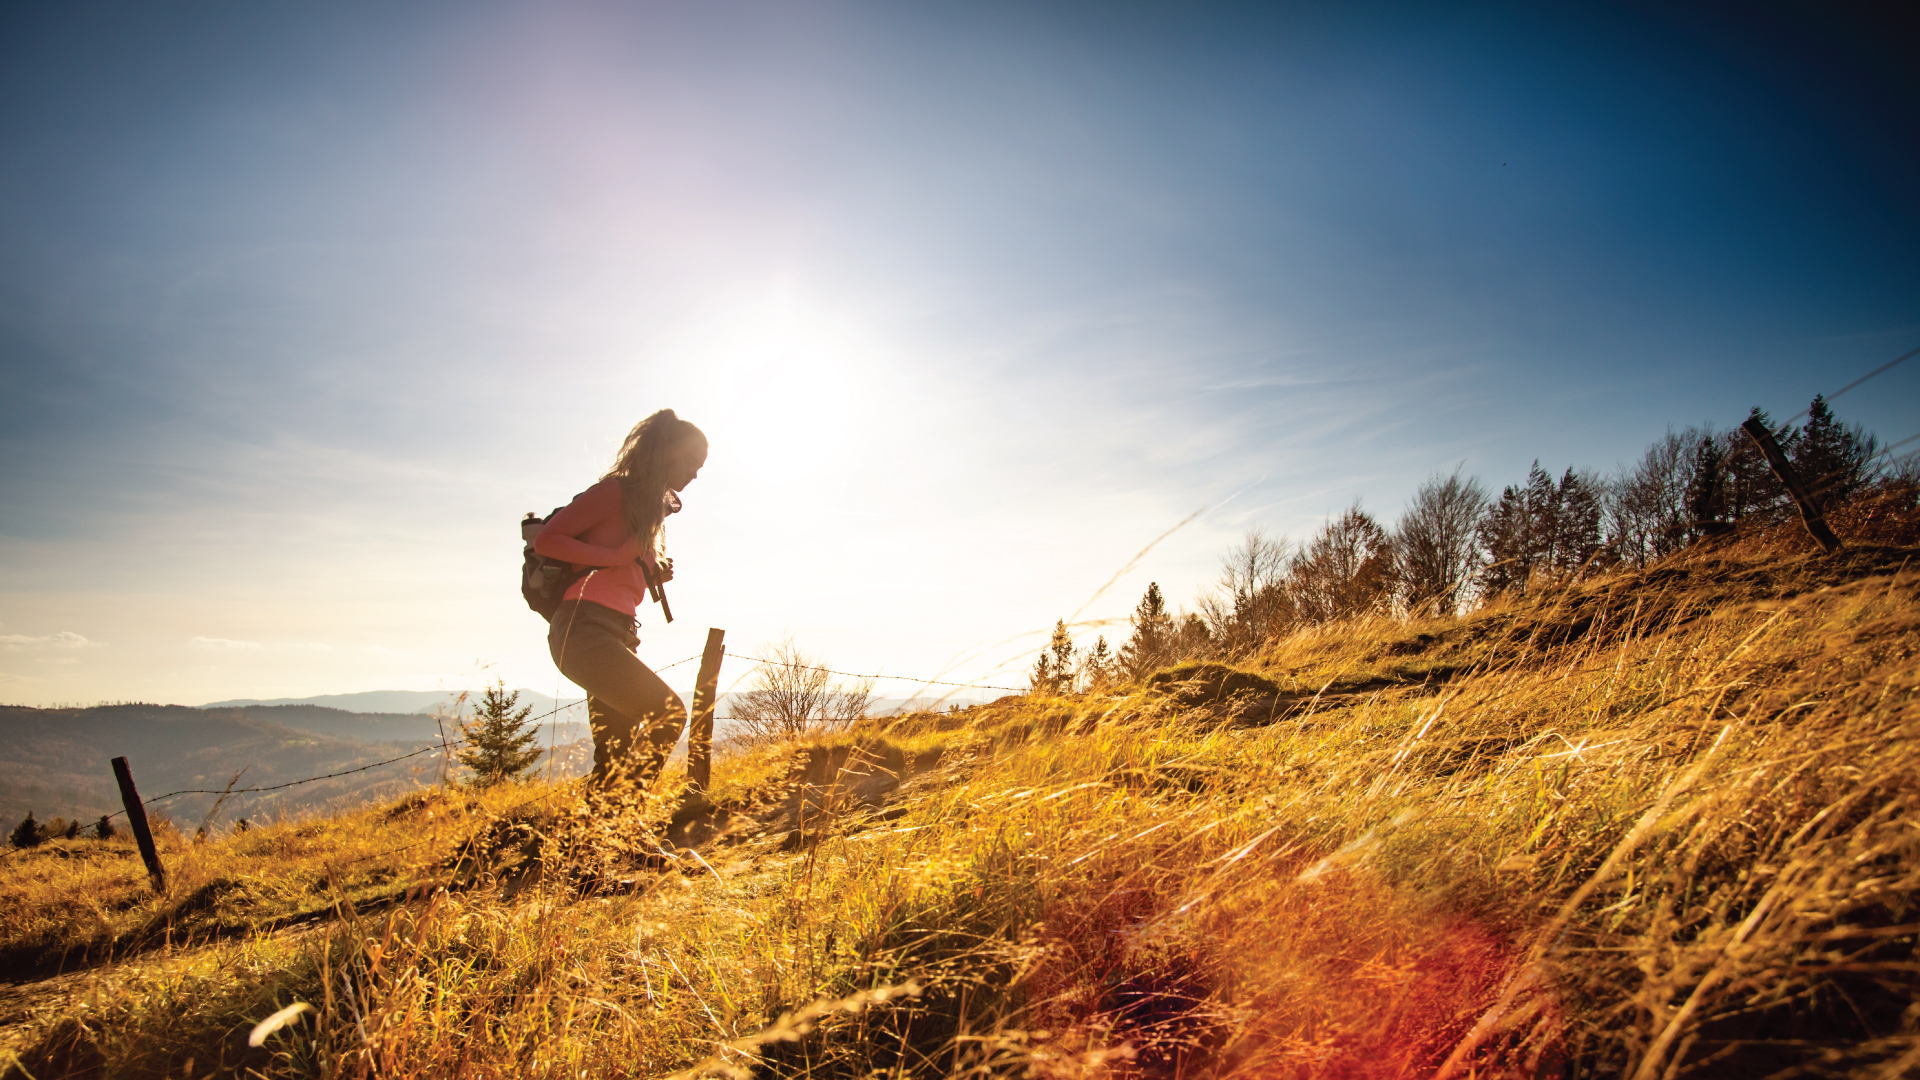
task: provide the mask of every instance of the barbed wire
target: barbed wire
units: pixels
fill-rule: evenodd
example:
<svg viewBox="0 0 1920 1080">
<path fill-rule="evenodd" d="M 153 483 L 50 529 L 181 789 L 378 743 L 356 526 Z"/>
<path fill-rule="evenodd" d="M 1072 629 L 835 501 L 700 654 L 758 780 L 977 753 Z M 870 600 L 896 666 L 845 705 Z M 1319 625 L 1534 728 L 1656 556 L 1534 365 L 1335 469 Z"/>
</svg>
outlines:
<svg viewBox="0 0 1920 1080">
<path fill-rule="evenodd" d="M 1856 379 L 1839 390 L 1824 396 L 1824 400 L 1830 403 L 1838 397 L 1916 356 L 1920 356 L 1920 347 L 1905 353 L 1891 361 Z M 1779 425 L 1782 429 L 1787 428 L 1800 419 L 1811 415 L 1811 406 Z"/>
<path fill-rule="evenodd" d="M 816 665 L 766 660 L 762 658 L 726 652 L 727 657 L 780 667 L 796 667 L 821 671 L 850 678 L 873 679 L 885 679 L 911 682 L 921 685 L 933 685 L 954 687 L 1003 690 L 1015 692 L 1025 692 L 1027 688 L 1018 688 L 985 684 L 963 683 L 878 674 L 855 674 L 829 669 Z"/>
<path fill-rule="evenodd" d="M 208 794 L 224 796 L 278 791 L 311 783 L 353 775 L 434 752 L 445 752 L 465 744 L 470 740 L 463 738 L 439 742 L 398 756 L 340 771 L 271 785 L 223 789 L 181 789 L 141 799 L 143 807 L 186 794 Z M 1024 688 L 1019 688 L 925 680 L 915 680 L 900 676 L 860 675 L 836 671 L 812 665 L 793 665 L 823 671 L 849 678 L 883 678 L 917 682 L 922 685 L 935 685 L 1023 692 Z M 571 702 L 557 702 L 555 707 L 537 716 L 529 718 L 529 722 L 540 722 L 585 703 L 586 698 Z M 696 654 L 655 670 L 664 671 L 702 658 L 703 654 Z M 774 663 L 760 658 L 740 654 L 724 653 L 728 657 L 766 664 Z M 104 816 L 108 820 L 123 816 L 127 812 L 123 809 Z M 743 722 L 737 717 L 715 717 L 728 722 Z M 808 718 L 822 720 L 839 718 Z"/>
<path fill-rule="evenodd" d="M 780 722 L 850 724 L 863 720 L 882 720 L 893 719 L 915 715 L 911 713 L 897 713 L 882 715 L 864 715 L 856 717 L 828 716 L 789 718 L 785 717 L 778 718 Z M 754 719 L 729 716 L 715 716 L 715 722 L 723 721 L 752 724 L 762 722 Z"/>
<path fill-rule="evenodd" d="M 461 738 L 448 741 L 444 740 L 395 757 L 337 772 L 295 780 L 280 784 L 241 788 L 219 789 L 181 789 L 156 796 L 141 798 L 142 805 L 148 805 L 181 795 L 196 794 L 232 795 L 275 791 L 320 781 L 359 773 L 437 751 L 443 752 L 465 744 L 470 740 Z M 557 706 L 538 716 L 529 717 L 525 722 L 538 723 L 584 703 L 585 699 L 572 702 L 559 702 L 556 698 Z M 109 820 L 126 814 L 124 809 L 104 816 Z"/>
<path fill-rule="evenodd" d="M 144 806 L 187 794 L 233 795 L 271 792 L 361 773 L 433 752 L 446 752 L 471 740 L 456 739 L 437 743 L 395 757 L 345 770 L 272 785 L 223 789 L 182 789 L 140 800 Z M 770 660 L 750 655 L 722 652 L 725 657 L 771 666 L 798 667 L 850 678 L 901 681 L 926 686 L 941 686 L 969 689 L 989 689 L 1020 693 L 1030 688 L 924 679 L 896 675 L 851 673 L 816 665 Z M 1828 401 L 1920 354 L 1920 349 L 1915 349 L 1878 368 L 1828 396 Z M 565 703 L 556 699 L 556 706 L 529 721 L 537 723 L 586 703 L 587 698 Z M 1890 456 L 1893 450 L 1920 440 L 1920 432 L 1880 448 L 1869 461 Z M 1849 469 L 1816 480 L 1811 493 L 1821 493 Z M 704 653 L 690 656 L 655 669 L 663 672 L 703 658 Z M 808 717 L 798 722 L 841 722 L 843 717 Z M 753 722 L 741 718 L 726 716 L 714 720 L 736 723 Z M 106 821 L 122 816 L 127 812 L 123 809 L 104 816 Z"/>
<path fill-rule="evenodd" d="M 1920 440 L 1920 432 L 1916 434 L 1879 448 L 1874 454 L 1854 466 L 1844 467 L 1812 480 L 1803 482 L 1809 496 L 1820 496 L 1829 490 L 1866 471 L 1867 467 L 1882 458 L 1893 460 L 1892 452 L 1902 446 Z M 1790 502 L 1790 496 L 1776 501 L 1784 506 Z"/>
<path fill-rule="evenodd" d="M 468 740 L 461 739 L 432 745 L 393 758 L 338 772 L 296 780 L 280 784 L 246 788 L 222 789 L 181 789 L 157 796 L 141 798 L 142 805 L 150 805 L 179 795 L 196 794 L 233 795 L 281 790 L 305 784 L 359 773 L 436 751 L 444 751 L 463 744 Z M 109 820 L 127 812 L 123 809 L 104 816 Z"/>
<path fill-rule="evenodd" d="M 1861 377 L 1825 398 L 1829 402 L 1875 377 L 1920 354 L 1920 348 L 1916 348 L 1904 354 Z"/>
</svg>

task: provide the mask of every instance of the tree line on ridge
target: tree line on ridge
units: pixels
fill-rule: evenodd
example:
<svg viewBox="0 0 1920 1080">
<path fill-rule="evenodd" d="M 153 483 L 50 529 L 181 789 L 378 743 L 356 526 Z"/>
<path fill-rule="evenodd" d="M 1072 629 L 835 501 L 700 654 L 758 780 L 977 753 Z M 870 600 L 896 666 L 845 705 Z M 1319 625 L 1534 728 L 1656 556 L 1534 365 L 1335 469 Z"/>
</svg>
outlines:
<svg viewBox="0 0 1920 1080">
<path fill-rule="evenodd" d="M 1456 615 L 1503 595 L 1525 595 L 1616 567 L 1640 568 L 1741 522 L 1778 523 L 1796 513 L 1789 495 L 1745 431 L 1705 426 L 1667 432 L 1632 463 L 1609 475 L 1568 467 L 1557 479 L 1535 460 L 1526 479 L 1493 495 L 1476 476 L 1437 472 L 1421 484 L 1391 529 L 1355 502 L 1298 546 L 1254 528 L 1222 558 L 1221 576 L 1192 612 L 1170 610 L 1157 583 L 1151 583 L 1131 616 L 1129 636 L 1117 651 L 1101 635 L 1091 647 L 1079 647 L 1061 620 L 1028 676 L 1035 693 L 1067 693 L 1144 677 L 1183 658 L 1244 658 L 1275 636 L 1301 627 L 1364 616 L 1427 617 Z M 1750 414 L 1774 433 L 1802 482 L 1826 510 L 1871 494 L 1910 512 L 1920 500 L 1920 458 L 1914 455 L 1881 464 L 1877 437 L 1839 420 L 1823 397 L 1816 396 L 1802 425 L 1777 425 L 1757 406 Z"/>
</svg>

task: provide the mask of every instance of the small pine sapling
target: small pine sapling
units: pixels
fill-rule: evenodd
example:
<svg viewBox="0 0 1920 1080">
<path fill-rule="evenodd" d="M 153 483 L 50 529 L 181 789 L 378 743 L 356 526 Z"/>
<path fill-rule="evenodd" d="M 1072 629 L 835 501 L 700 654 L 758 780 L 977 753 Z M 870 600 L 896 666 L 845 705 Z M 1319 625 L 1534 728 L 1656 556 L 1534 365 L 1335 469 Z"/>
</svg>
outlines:
<svg viewBox="0 0 1920 1080">
<path fill-rule="evenodd" d="M 538 730 L 523 730 L 532 712 L 532 705 L 517 709 L 518 691 L 506 692 L 503 682 L 487 688 L 474 720 L 462 725 L 467 744 L 457 754 L 459 763 L 474 773 L 472 784 L 483 787 L 515 780 L 537 760 L 541 752 L 535 745 Z"/>
<path fill-rule="evenodd" d="M 95 837 L 100 840 L 112 839 L 116 834 L 116 830 L 112 823 L 109 815 L 101 815 L 95 826 Z"/>
<path fill-rule="evenodd" d="M 11 833 L 10 841 L 15 848 L 26 848 L 38 845 L 42 838 L 39 824 L 30 810 L 27 815 L 16 827 Z"/>
<path fill-rule="evenodd" d="M 1030 676 L 1031 693 L 1060 694 L 1073 692 L 1077 679 L 1075 646 L 1063 620 L 1058 620 L 1046 649 L 1042 651 Z"/>
<path fill-rule="evenodd" d="M 1118 661 L 1103 635 L 1097 639 L 1094 646 L 1082 654 L 1080 662 L 1080 682 L 1089 690 L 1105 689 L 1115 682 L 1119 673 Z"/>
</svg>

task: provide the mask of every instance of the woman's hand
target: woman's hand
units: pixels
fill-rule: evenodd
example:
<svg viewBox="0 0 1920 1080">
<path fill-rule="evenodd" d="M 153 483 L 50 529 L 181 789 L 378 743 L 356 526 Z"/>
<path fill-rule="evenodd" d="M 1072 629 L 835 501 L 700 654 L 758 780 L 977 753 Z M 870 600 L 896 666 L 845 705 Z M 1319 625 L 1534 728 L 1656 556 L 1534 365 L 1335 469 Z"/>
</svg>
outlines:
<svg viewBox="0 0 1920 1080">
<path fill-rule="evenodd" d="M 664 584 L 674 579 L 673 561 L 670 557 L 657 559 L 655 579 L 657 584 Z"/>
</svg>

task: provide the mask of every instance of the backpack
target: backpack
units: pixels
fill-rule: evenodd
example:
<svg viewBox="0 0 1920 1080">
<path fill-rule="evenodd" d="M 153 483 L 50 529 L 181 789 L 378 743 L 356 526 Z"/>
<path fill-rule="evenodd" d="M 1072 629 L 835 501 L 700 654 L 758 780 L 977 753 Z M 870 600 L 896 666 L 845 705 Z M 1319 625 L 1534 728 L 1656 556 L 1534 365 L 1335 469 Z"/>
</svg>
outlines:
<svg viewBox="0 0 1920 1080">
<path fill-rule="evenodd" d="M 533 548 L 534 539 L 549 518 L 539 518 L 529 511 L 520 523 L 524 547 L 521 592 L 529 607 L 550 622 L 568 588 L 591 571 L 593 567 L 578 567 L 540 555 Z M 558 514 L 561 507 L 552 512 Z"/>
</svg>

